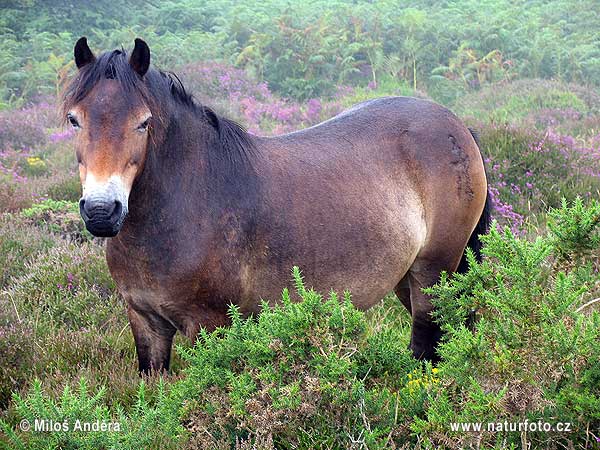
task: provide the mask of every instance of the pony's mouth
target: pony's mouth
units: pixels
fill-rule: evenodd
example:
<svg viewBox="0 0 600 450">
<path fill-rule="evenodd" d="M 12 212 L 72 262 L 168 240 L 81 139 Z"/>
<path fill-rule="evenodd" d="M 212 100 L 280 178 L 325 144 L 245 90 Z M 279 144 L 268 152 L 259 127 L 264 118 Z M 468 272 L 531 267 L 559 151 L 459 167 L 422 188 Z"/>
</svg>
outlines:
<svg viewBox="0 0 600 450">
<path fill-rule="evenodd" d="M 116 201 L 112 204 L 95 204 L 92 208 L 88 208 L 84 199 L 80 199 L 80 213 L 85 223 L 87 230 L 93 235 L 97 237 L 113 237 L 117 235 L 121 228 L 128 212 L 121 202 Z"/>
</svg>

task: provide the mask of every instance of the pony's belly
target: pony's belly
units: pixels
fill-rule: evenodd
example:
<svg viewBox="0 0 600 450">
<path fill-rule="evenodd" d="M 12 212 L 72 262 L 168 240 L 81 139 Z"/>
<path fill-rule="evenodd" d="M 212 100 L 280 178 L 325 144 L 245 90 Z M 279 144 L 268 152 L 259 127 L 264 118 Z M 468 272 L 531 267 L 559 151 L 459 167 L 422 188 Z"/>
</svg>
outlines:
<svg viewBox="0 0 600 450">
<path fill-rule="evenodd" d="M 377 267 L 369 266 L 349 268 L 339 267 L 335 268 L 335 273 L 330 272 L 310 273 L 306 265 L 298 264 L 303 274 L 304 281 L 307 288 L 311 288 L 325 297 L 332 291 L 337 293 L 340 298 L 345 291 L 350 291 L 352 302 L 357 308 L 365 310 L 375 305 L 396 287 L 408 271 L 410 263 L 391 259 L 385 264 Z M 287 287 L 294 301 L 300 299 L 296 292 L 292 281 L 291 271 L 285 271 L 276 276 L 266 268 L 262 273 L 257 273 L 251 289 L 239 305 L 242 311 L 246 313 L 254 313 L 259 312 L 259 300 L 263 299 L 272 304 L 280 302 L 283 287 Z"/>
<path fill-rule="evenodd" d="M 333 290 L 341 297 L 344 291 L 350 291 L 353 304 L 360 309 L 367 309 L 373 306 L 394 289 L 409 270 L 417 255 L 424 239 L 424 233 L 409 231 L 406 226 L 396 225 L 395 229 L 391 227 L 385 239 L 367 238 L 361 242 L 350 241 L 331 246 L 319 245 L 291 254 L 290 258 L 278 258 L 276 250 L 266 249 L 267 254 L 262 263 L 248 267 L 245 279 L 246 295 L 240 305 L 243 311 L 257 312 L 258 299 L 262 298 L 272 304 L 280 301 L 282 288 L 287 287 L 297 301 L 291 273 L 292 266 L 299 266 L 307 288 L 312 288 L 326 297 Z M 276 253 L 271 259 L 269 251 Z"/>
<path fill-rule="evenodd" d="M 210 331 L 217 327 L 226 325 L 228 321 L 226 311 L 230 302 L 224 301 L 217 305 L 211 299 L 199 298 L 193 291 L 183 291 L 174 286 L 170 290 L 168 287 L 158 289 L 150 287 L 129 289 L 121 292 L 128 305 L 139 311 L 143 311 L 151 315 L 156 315 L 166 320 L 179 331 L 191 339 L 195 337 L 200 327 L 206 328 Z"/>
<path fill-rule="evenodd" d="M 255 257 L 248 266 L 245 279 L 248 295 L 242 306 L 250 311 L 254 306 L 252 302 L 261 297 L 273 303 L 281 299 L 281 289 L 286 286 L 292 291 L 291 268 L 297 265 L 302 272 L 306 285 L 325 295 L 333 290 L 340 294 L 349 289 L 355 306 L 367 310 L 395 288 L 409 270 L 426 239 L 427 231 L 421 199 L 408 180 L 395 181 L 381 176 L 384 181 L 365 184 L 373 190 L 368 201 L 360 201 L 359 191 L 366 188 L 358 184 L 337 186 L 337 191 L 326 190 L 304 186 L 304 194 L 311 201 L 301 204 L 284 205 L 274 193 L 270 203 L 279 214 L 264 221 L 269 225 L 260 231 L 260 245 L 255 246 Z"/>
</svg>

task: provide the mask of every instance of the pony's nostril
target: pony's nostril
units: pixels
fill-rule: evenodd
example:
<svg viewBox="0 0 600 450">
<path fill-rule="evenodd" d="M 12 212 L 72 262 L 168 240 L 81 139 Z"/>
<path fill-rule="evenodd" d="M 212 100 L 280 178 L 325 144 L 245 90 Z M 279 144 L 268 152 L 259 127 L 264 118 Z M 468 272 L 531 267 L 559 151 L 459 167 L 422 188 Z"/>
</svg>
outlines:
<svg viewBox="0 0 600 450">
<path fill-rule="evenodd" d="M 122 204 L 120 201 L 116 200 L 114 204 L 113 211 L 111 212 L 111 216 L 116 217 L 120 217 L 123 209 Z"/>
<path fill-rule="evenodd" d="M 89 218 L 88 213 L 86 210 L 86 202 L 82 197 L 79 202 L 79 208 L 81 216 L 85 219 Z"/>
</svg>

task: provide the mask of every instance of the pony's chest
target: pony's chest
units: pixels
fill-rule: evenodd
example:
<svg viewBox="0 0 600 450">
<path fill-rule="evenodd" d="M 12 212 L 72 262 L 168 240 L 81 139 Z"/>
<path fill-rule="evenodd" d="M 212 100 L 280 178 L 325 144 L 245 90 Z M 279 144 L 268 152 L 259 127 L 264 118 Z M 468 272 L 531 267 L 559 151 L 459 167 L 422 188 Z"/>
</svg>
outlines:
<svg viewBox="0 0 600 450">
<path fill-rule="evenodd" d="M 202 265 L 202 257 L 199 253 L 194 251 L 191 245 L 183 246 L 174 242 L 165 241 L 161 242 L 155 242 L 151 245 L 138 244 L 134 245 L 127 245 L 120 242 L 110 242 L 107 246 L 107 262 L 112 276 L 121 292 L 125 297 L 128 293 L 145 292 L 150 296 L 181 295 L 181 291 L 188 292 L 193 291 Z"/>
<path fill-rule="evenodd" d="M 129 249 L 117 245 L 108 245 L 107 250 L 108 265 L 119 291 L 127 303 L 139 310 L 144 310 L 163 317 L 188 336 L 193 336 L 199 324 L 209 328 L 226 324 L 227 305 L 236 301 L 240 294 L 239 284 L 232 272 L 224 270 L 223 259 L 210 254 L 202 256 L 189 252 L 183 257 L 168 256 L 163 258 L 152 252 L 143 252 L 140 247 Z"/>
</svg>

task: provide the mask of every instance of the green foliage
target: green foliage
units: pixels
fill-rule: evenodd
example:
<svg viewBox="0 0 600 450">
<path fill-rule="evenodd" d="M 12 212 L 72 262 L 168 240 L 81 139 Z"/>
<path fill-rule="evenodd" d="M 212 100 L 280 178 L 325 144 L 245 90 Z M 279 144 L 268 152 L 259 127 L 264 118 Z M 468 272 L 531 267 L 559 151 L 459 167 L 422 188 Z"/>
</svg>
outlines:
<svg viewBox="0 0 600 450">
<path fill-rule="evenodd" d="M 78 213 L 78 207 L 76 203 L 69 202 L 62 200 L 57 200 L 49 199 L 33 205 L 29 208 L 24 209 L 22 212 L 23 216 L 29 218 L 39 221 L 45 221 L 44 215 L 50 212 Z"/>
<path fill-rule="evenodd" d="M 37 225 L 70 241 L 77 242 L 82 242 L 91 241 L 93 237 L 85 228 L 85 226 L 80 216 L 78 203 L 70 201 L 48 199 L 34 205 L 21 211 L 21 215 L 32 223 Z"/>
<path fill-rule="evenodd" d="M 597 228 L 600 221 L 600 204 L 595 202 L 586 207 L 581 198 L 577 197 L 571 207 L 563 198 L 561 208 L 550 211 L 548 226 L 552 236 L 554 245 L 555 251 L 560 260 L 572 260 L 579 262 L 593 251 L 597 249 L 600 244 L 600 238 Z"/>
<path fill-rule="evenodd" d="M 185 378 L 174 386 L 173 395 L 185 403 L 182 413 L 187 429 L 194 432 L 191 438 L 194 445 L 202 448 L 213 447 L 220 442 L 226 446 L 242 441 L 262 446 L 269 442 L 281 447 L 320 448 L 324 446 L 347 447 L 349 435 L 360 439 L 371 448 L 385 448 L 394 419 L 393 409 L 411 408 L 412 393 L 400 394 L 393 392 L 406 384 L 406 374 L 421 367 L 410 355 L 406 345 L 388 330 L 367 336 L 364 315 L 353 307 L 348 293 L 341 300 L 332 292 L 326 301 L 316 292 L 306 289 L 299 271 L 295 267 L 294 278 L 299 302 L 293 302 L 286 288 L 283 292 L 281 305 L 271 306 L 265 303 L 259 318 L 243 320 L 237 308 L 230 307 L 231 327 L 210 333 L 202 332 L 194 348 L 182 352 L 189 365 L 184 372 Z M 369 423 L 369 430 L 364 429 L 365 421 Z"/>
<path fill-rule="evenodd" d="M 128 417 L 120 407 L 111 412 L 104 403 L 105 388 L 101 388 L 96 393 L 90 394 L 87 381 L 83 378 L 79 381 L 76 391 L 66 386 L 59 397 L 55 400 L 47 397 L 42 390 L 41 383 L 36 379 L 28 396 L 24 398 L 18 395 L 14 396 L 16 413 L 31 427 L 31 432 L 16 434 L 6 422 L 0 419 L 0 425 L 7 436 L 7 443 L 1 444 L 4 448 L 25 449 L 70 448 L 94 450 L 100 448 L 134 449 L 145 448 L 178 448 L 173 440 L 167 436 L 171 430 L 166 427 L 161 416 L 161 410 L 146 400 L 145 384 L 141 381 L 136 396 L 136 401 Z M 156 403 L 160 404 L 164 399 L 164 385 L 161 381 L 158 386 L 158 393 Z M 52 432 L 44 430 L 43 426 L 54 427 Z"/>
<path fill-rule="evenodd" d="M 438 284 L 426 291 L 434 297 L 435 313 L 446 334 L 439 351 L 443 359 L 440 368 L 450 386 L 427 410 L 427 420 L 416 421 L 413 430 L 424 435 L 433 446 L 445 441 L 437 434 L 450 423 L 467 422 L 521 422 L 525 421 L 568 422 L 572 424 L 572 434 L 535 432 L 526 435 L 534 447 L 546 447 L 551 440 L 568 446 L 593 439 L 591 432 L 600 426 L 600 388 L 588 382 L 598 376 L 597 354 L 600 350 L 599 315 L 597 310 L 582 310 L 578 308 L 590 298 L 598 281 L 596 257 L 590 254 L 591 249 L 598 251 L 598 202 L 594 201 L 586 208 L 579 199 L 568 205 L 565 201 L 561 208 L 550 213 L 554 221 L 549 235 L 530 241 L 517 238 L 507 228 L 501 233 L 494 226 L 488 235 L 483 236 L 485 260 L 479 265 L 470 254 L 470 270 L 465 274 L 444 275 Z M 444 434 L 457 446 L 473 445 L 475 441 L 490 446 L 499 441 L 517 446 L 522 443 L 519 433 L 454 433 Z M 476 310 L 476 321 L 472 330 L 466 327 L 468 314 Z M 579 264 L 557 264 L 563 260 L 577 260 Z"/>
<path fill-rule="evenodd" d="M 65 74 L 73 70 L 72 47 L 77 37 L 87 35 L 95 48 L 107 49 L 131 45 L 134 37 L 141 35 L 151 44 L 157 63 L 167 69 L 203 58 L 232 62 L 266 81 L 277 93 L 302 99 L 332 94 L 338 84 L 365 85 L 370 82 L 377 84 L 387 76 L 414 89 L 431 88 L 435 98 L 452 104 L 461 94 L 497 81 L 518 77 L 556 79 L 599 86 L 598 36 L 591 31 L 598 28 L 598 17 L 587 13 L 597 5 L 592 1 L 553 0 L 549 2 L 522 2 L 461 0 L 449 3 L 424 0 L 367 2 L 336 1 L 290 2 L 283 0 L 254 1 L 208 0 L 178 0 L 147 2 L 132 0 L 117 5 L 106 0 L 79 2 L 76 8 L 66 1 L 32 1 L 12 2 L 4 8 L 0 24 L 2 38 L 0 46 L 0 105 L 18 105 L 39 95 L 56 95 Z M 515 110 L 521 100 L 515 99 Z"/>
</svg>

